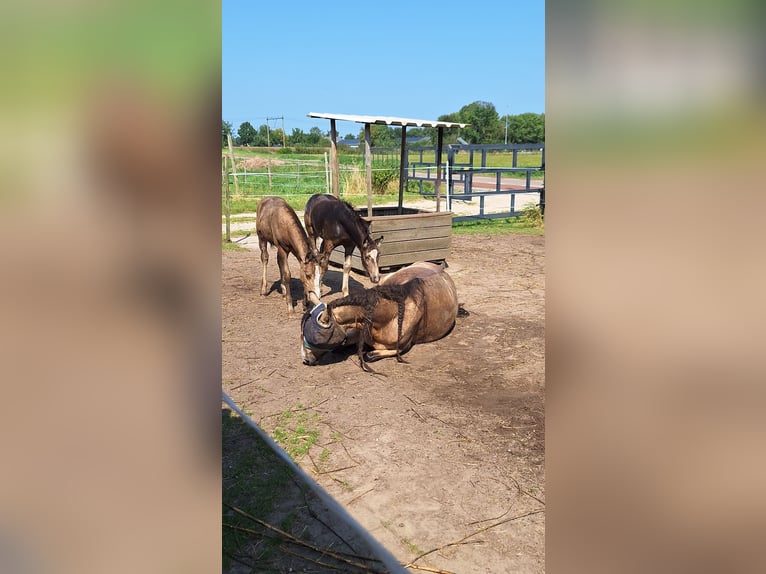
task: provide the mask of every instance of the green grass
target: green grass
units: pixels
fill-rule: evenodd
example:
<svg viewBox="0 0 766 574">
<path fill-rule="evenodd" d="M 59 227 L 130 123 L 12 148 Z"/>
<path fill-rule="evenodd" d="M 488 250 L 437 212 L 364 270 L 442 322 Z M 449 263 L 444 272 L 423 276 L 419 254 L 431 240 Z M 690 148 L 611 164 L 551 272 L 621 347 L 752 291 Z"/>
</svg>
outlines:
<svg viewBox="0 0 766 574">
<path fill-rule="evenodd" d="M 528 219 L 523 216 L 518 217 L 475 220 L 453 222 L 452 231 L 454 235 L 463 235 L 486 234 L 492 235 L 513 233 L 515 234 L 544 235 L 544 226 L 540 226 L 535 222 Z"/>
<path fill-rule="evenodd" d="M 225 234 L 223 234 L 222 241 L 222 250 L 227 251 L 227 250 L 236 251 L 244 251 L 245 249 L 238 244 L 233 242 L 230 243 L 225 241 Z"/>
<path fill-rule="evenodd" d="M 277 423 L 272 435 L 277 443 L 295 460 L 299 460 L 319 441 L 319 431 L 318 427 L 319 417 L 317 413 L 310 415 L 306 412 L 295 412 L 288 409 L 281 413 L 277 419 Z M 299 404 L 297 408 L 303 408 Z"/>
<path fill-rule="evenodd" d="M 405 537 L 400 539 L 403 546 L 404 546 L 412 553 L 418 555 L 422 554 L 424 551 L 415 544 Z"/>
<path fill-rule="evenodd" d="M 269 516 L 290 482 L 291 471 L 261 438 L 241 419 L 227 408 L 222 413 L 222 502 L 242 510 L 255 517 L 268 522 Z M 222 555 L 224 568 L 228 567 L 233 556 L 252 539 L 251 535 L 225 527 L 222 530 Z M 252 522 L 226 507 L 222 507 L 222 522 L 227 524 L 252 528 Z M 273 551 L 267 539 L 265 552 Z"/>
<path fill-rule="evenodd" d="M 237 217 L 232 217 L 231 220 L 234 223 L 254 223 L 258 219 L 254 216 L 239 216 Z M 222 224 L 225 224 L 226 217 L 222 214 Z"/>
<path fill-rule="evenodd" d="M 255 213 L 261 197 L 252 197 L 230 198 L 230 213 L 233 215 L 244 213 Z M 303 211 L 310 195 L 309 193 L 304 195 L 290 196 L 283 196 L 287 203 L 296 211 Z M 392 204 L 398 202 L 398 192 L 379 195 L 373 195 L 373 205 Z M 367 205 L 367 195 L 348 195 L 341 193 L 341 199 L 347 201 L 355 207 L 362 207 Z M 406 192 L 404 195 L 404 201 L 416 201 L 424 198 L 418 193 Z M 241 222 L 245 222 L 254 221 L 255 219 L 251 217 L 231 219 L 232 221 Z M 222 214 L 225 209 L 225 203 L 222 198 Z M 222 216 L 222 222 L 225 222 L 225 216 Z"/>
</svg>

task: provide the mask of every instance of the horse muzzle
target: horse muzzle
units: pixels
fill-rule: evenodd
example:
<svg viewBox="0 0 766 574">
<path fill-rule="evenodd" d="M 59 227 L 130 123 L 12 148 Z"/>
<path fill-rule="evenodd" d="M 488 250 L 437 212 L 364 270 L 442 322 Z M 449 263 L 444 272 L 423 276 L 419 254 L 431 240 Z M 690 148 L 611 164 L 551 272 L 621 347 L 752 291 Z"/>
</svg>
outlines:
<svg viewBox="0 0 766 574">
<path fill-rule="evenodd" d="M 304 365 L 313 366 L 318 362 L 319 358 L 307 344 L 304 338 L 301 348 L 302 360 Z"/>
<path fill-rule="evenodd" d="M 304 315 L 302 326 L 302 338 L 301 351 L 303 363 L 307 365 L 315 365 L 324 354 L 346 343 L 346 333 L 332 318 L 325 303 L 319 302 L 311 312 Z M 326 322 L 324 324 L 319 317 L 326 313 Z"/>
</svg>

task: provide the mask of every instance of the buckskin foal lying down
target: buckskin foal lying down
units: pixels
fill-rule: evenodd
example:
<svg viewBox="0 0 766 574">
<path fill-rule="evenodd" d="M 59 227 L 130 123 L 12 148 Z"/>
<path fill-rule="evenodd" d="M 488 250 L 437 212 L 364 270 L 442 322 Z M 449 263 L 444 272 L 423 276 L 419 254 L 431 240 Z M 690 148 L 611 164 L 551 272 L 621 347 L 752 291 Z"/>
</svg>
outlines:
<svg viewBox="0 0 766 574">
<path fill-rule="evenodd" d="M 365 371 L 372 371 L 365 363 L 388 357 L 396 357 L 398 362 L 404 362 L 401 356 L 415 344 L 435 341 L 449 333 L 455 322 L 458 312 L 456 288 L 451 278 L 440 265 L 424 262 L 418 262 L 387 276 L 376 286 L 333 301 L 326 305 L 322 303 L 303 316 L 301 349 L 304 364 L 313 365 L 327 352 L 346 345 L 356 344 L 361 366 Z M 373 348 L 364 354 L 365 345 Z"/>
<path fill-rule="evenodd" d="M 281 291 L 287 302 L 288 313 L 294 312 L 290 284 L 291 276 L 287 258 L 291 252 L 299 261 L 301 278 L 304 292 L 304 310 L 309 300 L 314 304 L 319 302 L 319 294 L 315 288 L 315 278 L 320 271 L 315 251 L 311 247 L 306 233 L 295 212 L 281 197 L 265 197 L 258 203 L 256 225 L 263 269 L 262 274 L 261 295 L 267 295 L 266 271 L 269 258 L 268 243 L 276 245 L 278 265 L 280 269 Z"/>
</svg>

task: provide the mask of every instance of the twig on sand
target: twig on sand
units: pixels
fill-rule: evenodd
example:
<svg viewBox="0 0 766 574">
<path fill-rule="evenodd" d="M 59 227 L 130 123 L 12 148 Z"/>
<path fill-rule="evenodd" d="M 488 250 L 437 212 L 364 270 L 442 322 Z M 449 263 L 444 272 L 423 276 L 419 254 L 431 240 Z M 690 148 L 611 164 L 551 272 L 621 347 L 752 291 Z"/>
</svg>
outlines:
<svg viewBox="0 0 766 574">
<path fill-rule="evenodd" d="M 544 513 L 544 510 L 537 510 L 535 511 L 530 511 L 523 514 L 512 517 L 479 529 L 472 533 L 455 542 L 449 543 L 425 552 L 419 555 L 405 566 L 407 568 L 412 566 L 417 561 L 428 555 L 452 546 L 463 544 L 468 539 L 481 533 L 506 523 L 536 514 Z"/>
<path fill-rule="evenodd" d="M 496 517 L 475 521 L 468 523 L 468 525 L 472 525 L 479 524 L 485 522 L 498 520 L 502 518 L 508 514 L 513 508 L 513 503 L 505 512 L 500 515 Z"/>
<path fill-rule="evenodd" d="M 235 512 L 251 520 L 260 526 L 275 534 L 284 541 L 302 547 L 306 548 L 332 558 L 346 564 L 360 569 L 366 572 L 381 572 L 356 561 L 353 559 L 375 562 L 381 562 L 377 559 L 361 556 L 338 551 L 332 551 L 326 548 L 321 548 L 295 537 L 290 534 L 263 521 L 236 507 L 224 502 L 224 505 Z M 223 526 L 257 536 L 264 536 L 263 532 L 236 525 L 223 523 Z"/>
<path fill-rule="evenodd" d="M 438 574 L 455 574 L 449 571 L 425 566 L 422 566 L 411 564 L 404 566 L 407 568 L 423 571 L 430 572 Z"/>
<path fill-rule="evenodd" d="M 532 498 L 544 506 L 546 505 L 545 501 L 539 498 L 527 491 L 521 488 L 520 484 L 519 483 L 514 476 L 509 477 L 513 480 L 519 492 L 528 496 Z"/>
<path fill-rule="evenodd" d="M 414 408 L 410 408 L 415 415 L 423 422 L 427 422 L 425 418 Z M 419 405 L 423 403 L 418 403 L 411 398 L 405 394 L 403 394 L 404 397 L 410 401 L 414 405 Z"/>
<path fill-rule="evenodd" d="M 351 505 L 354 502 L 363 496 L 376 489 L 374 487 L 356 496 L 346 503 L 347 506 Z"/>
<path fill-rule="evenodd" d="M 344 443 L 341 441 L 340 443 L 350 460 L 356 464 L 358 465 L 360 463 L 352 457 L 348 451 Z"/>
<path fill-rule="evenodd" d="M 353 464 L 355 465 L 351 465 L 335 469 L 328 470 L 322 471 L 317 471 L 316 474 L 319 475 L 328 474 L 341 471 L 346 470 L 357 467 L 359 465 L 357 464 Z"/>
<path fill-rule="evenodd" d="M 356 549 L 342 536 L 329 524 L 324 521 L 313 509 L 307 497 L 307 491 L 303 485 L 297 481 L 295 476 L 292 477 L 293 482 L 301 492 L 303 496 L 306 508 L 311 516 L 329 530 L 351 550 L 351 552 L 356 552 Z"/>
<path fill-rule="evenodd" d="M 329 401 L 331 397 L 329 397 L 319 402 L 309 406 L 292 409 L 288 409 L 289 412 L 294 413 L 309 410 L 317 407 Z M 268 418 L 282 415 L 287 411 L 282 411 L 266 415 L 259 420 L 264 420 Z"/>
</svg>

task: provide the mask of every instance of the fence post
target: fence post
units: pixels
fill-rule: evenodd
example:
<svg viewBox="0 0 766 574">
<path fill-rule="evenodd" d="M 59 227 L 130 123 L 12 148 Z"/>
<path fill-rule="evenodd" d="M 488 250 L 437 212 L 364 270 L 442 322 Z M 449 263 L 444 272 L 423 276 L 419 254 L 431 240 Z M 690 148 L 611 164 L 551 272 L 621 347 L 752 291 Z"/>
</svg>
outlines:
<svg viewBox="0 0 766 574">
<path fill-rule="evenodd" d="M 441 189 L 441 161 L 443 146 L 443 127 L 437 127 L 437 146 L 435 152 L 436 176 L 435 188 L 436 204 L 436 211 L 440 213 L 441 209 L 440 203 L 441 201 L 440 197 Z M 422 150 L 421 152 L 421 164 L 422 162 Z M 430 178 L 430 171 L 429 173 L 429 180 Z"/>
<path fill-rule="evenodd" d="M 371 140 L 371 128 L 370 123 L 364 123 L 364 152 L 365 174 L 367 201 L 367 213 L 368 217 L 373 217 L 372 200 L 372 163 Z"/>
<path fill-rule="evenodd" d="M 331 118 L 330 123 L 331 149 L 332 172 L 333 176 L 331 181 L 332 193 L 337 199 L 339 196 L 339 162 L 337 148 L 337 137 L 336 120 Z"/>
<path fill-rule="evenodd" d="M 239 190 L 235 164 L 234 159 L 233 153 L 233 149 L 231 135 L 227 134 L 229 153 L 230 158 L 231 162 L 231 167 L 233 175 L 235 187 L 235 192 L 238 197 L 239 195 Z"/>
<path fill-rule="evenodd" d="M 225 190 L 225 208 L 226 230 L 226 242 L 231 243 L 230 222 L 230 208 L 229 179 L 228 164 L 227 159 L 224 155 L 224 166 Z"/>
</svg>

